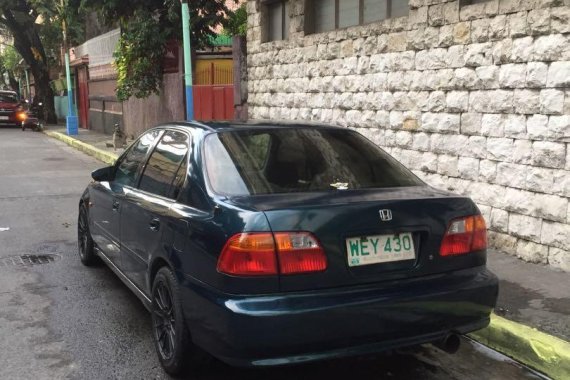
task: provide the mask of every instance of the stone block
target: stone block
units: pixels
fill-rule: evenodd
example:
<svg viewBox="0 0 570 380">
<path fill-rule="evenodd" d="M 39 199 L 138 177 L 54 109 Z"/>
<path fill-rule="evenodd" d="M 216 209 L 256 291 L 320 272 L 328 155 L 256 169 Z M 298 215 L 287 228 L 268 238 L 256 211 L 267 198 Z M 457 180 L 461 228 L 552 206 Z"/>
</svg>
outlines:
<svg viewBox="0 0 570 380">
<path fill-rule="evenodd" d="M 541 242 L 544 244 L 566 250 L 570 250 L 570 224 L 556 223 L 558 222 L 543 221 L 541 236 Z"/>
<path fill-rule="evenodd" d="M 557 7 L 551 9 L 551 23 L 550 25 L 551 29 L 551 33 L 570 33 L 570 7 L 566 6 L 564 7 Z"/>
<path fill-rule="evenodd" d="M 487 158 L 500 161 L 510 161 L 512 156 L 513 146 L 513 140 L 508 138 L 497 138 L 491 137 L 487 139 Z"/>
<path fill-rule="evenodd" d="M 523 38 L 517 38 L 512 41 L 512 46 L 510 60 L 512 62 L 527 62 L 531 60 L 533 51 L 534 43 L 533 45 L 534 40 L 533 37 L 525 37 Z"/>
<path fill-rule="evenodd" d="M 459 173 L 459 177 L 470 180 L 476 180 L 479 176 L 479 159 L 467 157 L 459 157 L 457 165 L 457 169 Z"/>
<path fill-rule="evenodd" d="M 494 65 L 490 66 L 486 66 L 478 67 L 475 70 L 481 88 L 488 89 L 494 89 L 498 87 L 499 83 L 499 67 Z"/>
<path fill-rule="evenodd" d="M 513 92 L 506 90 L 493 90 L 489 91 L 474 91 L 470 93 L 470 109 L 476 112 L 489 113 L 509 113 L 513 111 Z"/>
<path fill-rule="evenodd" d="M 525 261 L 533 263 L 539 263 L 546 264 L 548 259 L 548 247 L 526 240 L 521 239 L 517 242 L 516 251 L 516 255 Z"/>
<path fill-rule="evenodd" d="M 531 35 L 542 35 L 550 33 L 550 8 L 546 8 L 544 9 L 534 9 L 528 12 L 527 21 L 529 29 Z"/>
<path fill-rule="evenodd" d="M 515 188 L 524 189 L 526 182 L 526 172 L 528 167 L 525 165 L 514 164 L 503 162 L 499 162 L 497 165 L 497 175 L 495 181 L 498 184 Z"/>
<path fill-rule="evenodd" d="M 507 16 L 508 20 L 508 25 L 510 37 L 513 38 L 523 37 L 527 35 L 527 12 L 520 12 L 516 13 L 512 13 Z"/>
<path fill-rule="evenodd" d="M 551 266 L 565 271 L 570 272 L 570 249 L 566 250 L 554 247 L 549 247 L 548 262 Z"/>
<path fill-rule="evenodd" d="M 570 61 L 565 61 L 563 62 L 553 62 L 550 66 L 548 70 L 548 78 L 547 83 L 548 87 L 570 87 Z"/>
<path fill-rule="evenodd" d="M 530 116 L 527 120 L 527 132 L 530 138 L 536 140 L 542 140 L 548 137 L 550 134 L 548 127 L 549 118 L 545 115 L 535 114 L 537 115 Z"/>
<path fill-rule="evenodd" d="M 482 114 L 478 113 L 462 113 L 461 116 L 461 124 L 460 131 L 462 134 L 473 135 L 479 135 L 481 132 Z"/>
<path fill-rule="evenodd" d="M 554 173 L 553 169 L 542 168 L 530 166 L 528 169 L 526 177 L 526 189 L 537 192 L 542 193 L 551 193 L 554 187 Z"/>
<path fill-rule="evenodd" d="M 518 138 L 526 137 L 526 117 L 523 115 L 517 115 L 509 114 L 504 116 L 503 123 L 503 130 L 505 137 L 509 137 Z"/>
<path fill-rule="evenodd" d="M 447 93 L 446 101 L 447 107 L 447 111 L 452 112 L 462 112 L 467 111 L 469 104 L 469 95 L 467 91 L 451 91 Z"/>
<path fill-rule="evenodd" d="M 547 64 L 540 62 L 529 62 L 527 65 L 527 74 L 526 83 L 527 87 L 534 88 L 538 88 L 545 87 L 547 83 L 547 76 L 549 68 Z M 569 65 L 567 74 L 570 75 L 570 67 Z M 554 74 L 553 77 L 558 77 L 558 75 Z M 554 85 L 550 85 L 550 87 L 557 87 Z M 558 82 L 556 79 L 553 83 Z M 565 81 L 566 79 L 561 80 Z"/>
<path fill-rule="evenodd" d="M 554 221 L 562 222 L 562 223 L 566 222 L 568 204 L 568 200 L 566 197 L 562 197 L 554 195 L 544 194 L 536 194 L 535 199 L 536 205 L 534 214 L 547 220 Z"/>
<path fill-rule="evenodd" d="M 489 38 L 492 40 L 496 40 L 503 39 L 508 37 L 508 30 L 507 15 L 499 15 L 490 19 L 489 30 Z"/>
<path fill-rule="evenodd" d="M 487 160 L 481 160 L 479 164 L 479 179 L 484 182 L 491 183 L 495 182 L 496 177 L 497 173 L 497 164 L 495 161 Z"/>
<path fill-rule="evenodd" d="M 490 220 L 489 227 L 494 230 L 505 233 L 508 232 L 508 220 L 509 214 L 507 211 L 497 208 L 492 208 L 490 215 Z"/>
<path fill-rule="evenodd" d="M 563 168 L 565 163 L 566 149 L 565 144 L 545 141 L 534 141 L 533 146 L 532 159 L 533 165 L 552 168 Z"/>
<path fill-rule="evenodd" d="M 515 112 L 521 114 L 534 114 L 540 112 L 540 92 L 535 90 L 521 89 L 523 90 L 514 90 L 514 96 L 513 103 Z"/>
<path fill-rule="evenodd" d="M 566 114 L 567 115 L 555 116 L 551 116 L 549 119 L 546 137 L 556 140 L 570 141 L 570 115 Z"/>
<path fill-rule="evenodd" d="M 540 243 L 541 239 L 541 219 L 529 216 L 511 213 L 509 217 L 509 224 L 508 228 L 509 234 L 525 239 L 530 240 L 534 242 Z"/>
<path fill-rule="evenodd" d="M 566 37 L 560 34 L 553 34 L 551 35 L 541 36 L 535 39 L 533 50 L 533 60 L 542 61 L 559 61 L 568 55 L 569 45 L 570 43 Z"/>
<path fill-rule="evenodd" d="M 486 18 L 474 20 L 471 23 L 471 43 L 479 43 L 488 41 L 489 38 L 490 20 Z"/>
<path fill-rule="evenodd" d="M 530 165 L 532 161 L 532 141 L 528 140 L 519 139 L 515 139 L 513 145 L 512 162 L 526 165 Z M 506 136 L 509 137 L 515 137 L 513 136 Z"/>
<path fill-rule="evenodd" d="M 504 121 L 505 115 L 501 114 L 483 114 L 481 122 L 481 134 L 485 136 L 498 137 L 504 137 Z"/>
<path fill-rule="evenodd" d="M 499 72 L 499 85 L 504 88 L 520 88 L 525 86 L 526 82 L 526 77 L 527 73 L 526 69 L 526 65 L 522 64 L 507 64 L 501 66 Z"/>
<path fill-rule="evenodd" d="M 434 91 L 430 93 L 428 100 L 428 110 L 432 112 L 440 112 L 444 110 L 446 106 L 446 99 L 445 92 L 441 91 Z"/>
<path fill-rule="evenodd" d="M 543 114 L 560 114 L 563 112 L 564 104 L 564 91 L 559 90 L 555 89 L 544 89 L 540 91 L 540 112 Z"/>
<path fill-rule="evenodd" d="M 444 133 L 459 133 L 460 129 L 460 115 L 456 114 L 440 113 L 422 113 L 422 129 L 426 131 Z"/>
</svg>

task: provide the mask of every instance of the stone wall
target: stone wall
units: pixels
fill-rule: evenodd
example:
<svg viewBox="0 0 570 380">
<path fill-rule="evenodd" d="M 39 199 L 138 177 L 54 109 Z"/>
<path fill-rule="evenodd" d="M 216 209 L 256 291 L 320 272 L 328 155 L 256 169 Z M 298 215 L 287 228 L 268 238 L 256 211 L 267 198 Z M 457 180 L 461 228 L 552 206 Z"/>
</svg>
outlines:
<svg viewBox="0 0 570 380">
<path fill-rule="evenodd" d="M 292 119 L 328 122 L 354 128 L 388 151 L 431 185 L 469 195 L 477 202 L 487 221 L 491 245 L 529 261 L 543 263 L 570 271 L 570 3 L 557 0 L 498 0 L 460 7 L 459 1 L 411 0 L 409 16 L 325 33 L 304 34 L 305 0 L 290 0 L 290 37 L 284 41 L 265 42 L 263 12 L 258 0 L 248 3 L 248 95 L 249 117 L 255 119 Z"/>
</svg>

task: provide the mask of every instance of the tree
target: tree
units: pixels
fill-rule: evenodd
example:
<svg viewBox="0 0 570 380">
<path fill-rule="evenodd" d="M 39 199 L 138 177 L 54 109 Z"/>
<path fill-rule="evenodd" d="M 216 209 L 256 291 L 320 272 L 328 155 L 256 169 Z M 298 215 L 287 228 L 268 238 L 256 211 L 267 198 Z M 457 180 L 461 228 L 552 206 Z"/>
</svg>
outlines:
<svg viewBox="0 0 570 380">
<path fill-rule="evenodd" d="M 247 30 L 247 16 L 246 3 L 243 3 L 240 7 L 233 11 L 228 15 L 227 22 L 223 30 L 223 34 L 229 36 L 246 36 Z"/>
<path fill-rule="evenodd" d="M 7 74 L 10 87 L 15 91 L 19 91 L 19 86 L 18 82 L 15 77 L 16 73 L 17 66 L 21 58 L 15 49 L 11 46 L 5 46 L 4 53 L 0 57 L 0 75 L 2 76 L 5 74 Z"/>
<path fill-rule="evenodd" d="M 80 14 L 73 11 L 79 9 L 79 0 L 65 0 L 62 6 L 51 0 L 0 0 L 0 23 L 7 29 L 14 39 L 14 47 L 29 67 L 34 78 L 36 93 L 36 100 L 44 103 L 44 114 L 48 123 L 53 123 L 57 122 L 54 106 L 54 93 L 50 86 L 49 67 L 59 61 L 59 48 L 61 44 L 61 21 L 67 17 L 69 26 L 79 24 Z M 70 35 L 74 36 L 79 28 L 70 26 Z M 73 19 L 75 14 L 78 20 Z"/>
<path fill-rule="evenodd" d="M 147 97 L 153 93 L 159 93 L 162 82 L 162 75 L 163 59 L 167 42 L 172 39 L 181 40 L 182 31 L 181 24 L 180 0 L 83 0 L 83 6 L 98 10 L 103 17 L 104 21 L 110 24 L 118 22 L 121 28 L 121 35 L 118 48 L 115 54 L 115 63 L 118 73 L 117 96 L 120 100 L 127 100 L 131 95 L 141 99 Z M 227 15 L 231 12 L 226 5 L 226 0 L 195 0 L 190 3 L 191 20 L 192 22 L 191 39 L 194 49 L 208 46 L 210 36 L 215 35 L 214 28 L 221 24 L 225 24 Z"/>
</svg>

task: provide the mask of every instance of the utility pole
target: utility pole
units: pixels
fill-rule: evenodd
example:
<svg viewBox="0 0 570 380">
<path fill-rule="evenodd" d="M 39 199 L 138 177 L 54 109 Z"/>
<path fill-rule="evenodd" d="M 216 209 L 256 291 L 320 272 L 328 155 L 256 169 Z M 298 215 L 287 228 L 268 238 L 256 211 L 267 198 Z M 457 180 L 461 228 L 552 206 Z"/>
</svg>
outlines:
<svg viewBox="0 0 570 380">
<path fill-rule="evenodd" d="M 32 101 L 31 100 L 30 84 L 29 81 L 28 70 L 25 66 L 24 68 L 26 84 L 26 96 L 28 100 L 28 101 Z"/>
<path fill-rule="evenodd" d="M 181 6 L 182 16 L 183 39 L 184 61 L 185 94 L 186 96 L 186 119 L 190 121 L 194 119 L 194 107 L 192 85 L 192 73 L 191 54 L 190 31 L 190 15 L 187 0 L 181 0 L 182 2 Z"/>
<path fill-rule="evenodd" d="M 74 111 L 73 97 L 73 93 L 71 79 L 68 42 L 67 39 L 67 33 L 66 20 L 62 18 L 63 43 L 64 51 L 64 55 L 66 74 L 67 87 L 68 105 L 68 111 L 66 119 L 66 130 L 68 135 L 78 135 L 78 119 Z M 61 6 L 63 10 L 65 6 L 65 0 L 61 0 Z"/>
</svg>

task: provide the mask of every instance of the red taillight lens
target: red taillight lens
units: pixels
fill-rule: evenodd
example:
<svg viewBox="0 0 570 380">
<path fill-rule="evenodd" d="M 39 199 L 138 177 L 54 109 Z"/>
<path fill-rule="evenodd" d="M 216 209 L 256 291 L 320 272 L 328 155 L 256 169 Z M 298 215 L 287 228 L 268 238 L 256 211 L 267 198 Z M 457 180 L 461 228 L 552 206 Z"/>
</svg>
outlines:
<svg viewBox="0 0 570 380">
<path fill-rule="evenodd" d="M 440 256 L 450 256 L 463 254 L 474 251 L 486 249 L 487 247 L 486 227 L 484 219 L 481 215 L 476 215 L 453 220 L 450 224 L 443 239 L 440 249 Z"/>
<path fill-rule="evenodd" d="M 217 270 L 222 273 L 240 276 L 256 276 L 275 275 L 279 273 L 286 275 L 322 271 L 326 269 L 327 265 L 326 256 L 318 241 L 312 234 L 305 232 L 279 232 L 274 234 L 270 233 L 244 233 L 235 235 L 228 240 L 218 260 Z M 279 270 L 277 265 L 279 261 Z"/>
<path fill-rule="evenodd" d="M 324 252 L 316 238 L 312 234 L 305 232 L 275 233 L 275 237 L 277 245 L 278 258 L 280 266 L 280 271 L 283 275 L 322 271 L 327 268 L 327 261 Z"/>
<path fill-rule="evenodd" d="M 277 266 L 277 261 L 275 251 L 275 242 L 271 233 L 244 233 L 235 235 L 229 239 L 223 249 L 218 261 L 217 270 L 220 272 L 232 275 L 245 276 L 254 276 L 275 275 L 278 273 Z"/>
</svg>

